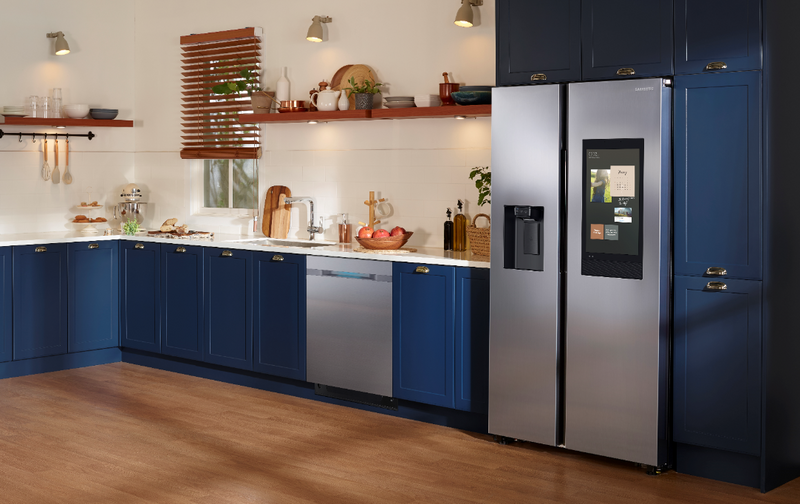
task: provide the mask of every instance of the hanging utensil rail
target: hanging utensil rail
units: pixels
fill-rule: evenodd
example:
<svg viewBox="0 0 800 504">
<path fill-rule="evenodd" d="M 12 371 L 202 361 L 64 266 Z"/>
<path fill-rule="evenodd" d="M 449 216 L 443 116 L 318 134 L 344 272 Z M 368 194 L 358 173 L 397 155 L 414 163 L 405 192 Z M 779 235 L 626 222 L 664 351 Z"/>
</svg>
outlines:
<svg viewBox="0 0 800 504">
<path fill-rule="evenodd" d="M 0 128 L 0 138 L 2 138 L 6 135 L 13 136 L 19 136 L 19 142 L 22 142 L 22 136 L 31 136 L 35 144 L 37 136 L 44 138 L 45 140 L 49 137 L 53 137 L 57 141 L 59 136 L 65 139 L 82 137 L 91 140 L 96 136 L 90 131 L 86 134 L 55 133 L 24 133 L 20 132 L 10 133 L 6 133 Z"/>
</svg>

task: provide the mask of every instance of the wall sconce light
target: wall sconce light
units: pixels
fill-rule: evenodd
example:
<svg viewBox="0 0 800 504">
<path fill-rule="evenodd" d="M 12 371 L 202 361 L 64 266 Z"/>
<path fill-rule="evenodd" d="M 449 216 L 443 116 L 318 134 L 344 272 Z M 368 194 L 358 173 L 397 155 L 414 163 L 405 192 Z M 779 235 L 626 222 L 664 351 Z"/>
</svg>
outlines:
<svg viewBox="0 0 800 504">
<path fill-rule="evenodd" d="M 468 28 L 473 26 L 473 13 L 472 6 L 479 6 L 483 5 L 483 0 L 462 0 L 462 6 L 458 9 L 454 23 L 458 26 Z"/>
<path fill-rule="evenodd" d="M 55 55 L 65 55 L 70 53 L 69 45 L 65 39 L 63 32 L 60 31 L 56 32 L 52 32 L 47 34 L 47 38 L 55 38 Z"/>
<path fill-rule="evenodd" d="M 332 21 L 332 18 L 327 16 L 313 16 L 312 23 L 308 30 L 307 35 L 307 40 L 313 42 L 323 42 L 323 32 L 322 23 L 328 23 Z"/>
</svg>

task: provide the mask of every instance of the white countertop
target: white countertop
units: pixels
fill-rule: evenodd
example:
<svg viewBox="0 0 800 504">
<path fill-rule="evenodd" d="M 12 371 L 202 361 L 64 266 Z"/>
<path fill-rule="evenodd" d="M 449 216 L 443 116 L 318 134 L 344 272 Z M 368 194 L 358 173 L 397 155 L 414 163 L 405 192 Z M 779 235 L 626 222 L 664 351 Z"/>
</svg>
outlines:
<svg viewBox="0 0 800 504">
<path fill-rule="evenodd" d="M 48 232 L 44 233 L 32 233 L 0 235 L 0 246 L 38 245 L 52 243 L 92 242 L 110 240 L 124 240 L 144 242 L 170 243 L 188 246 L 198 246 L 268 252 L 280 252 L 307 255 L 375 260 L 477 268 L 489 268 L 489 257 L 473 255 L 471 251 L 461 252 L 446 251 L 432 247 L 405 247 L 416 248 L 418 252 L 397 254 L 382 254 L 355 252 L 353 244 L 358 247 L 357 241 L 352 244 L 337 244 L 310 248 L 306 247 L 265 245 L 255 240 L 264 239 L 263 236 L 232 235 L 216 234 L 213 239 L 190 240 L 186 239 L 171 239 L 143 234 L 134 236 L 97 234 L 89 235 L 78 232 Z"/>
</svg>

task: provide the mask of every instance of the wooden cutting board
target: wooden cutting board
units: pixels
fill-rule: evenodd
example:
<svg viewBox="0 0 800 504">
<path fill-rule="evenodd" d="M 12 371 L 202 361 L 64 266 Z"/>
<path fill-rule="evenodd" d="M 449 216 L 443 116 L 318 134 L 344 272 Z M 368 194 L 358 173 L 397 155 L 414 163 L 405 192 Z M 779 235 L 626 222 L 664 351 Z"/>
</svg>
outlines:
<svg viewBox="0 0 800 504">
<path fill-rule="evenodd" d="M 290 219 L 290 206 L 284 203 L 284 198 L 291 195 L 291 190 L 285 186 L 271 186 L 266 193 L 262 218 L 262 232 L 265 236 L 270 237 L 283 239 L 287 238 Z"/>
</svg>

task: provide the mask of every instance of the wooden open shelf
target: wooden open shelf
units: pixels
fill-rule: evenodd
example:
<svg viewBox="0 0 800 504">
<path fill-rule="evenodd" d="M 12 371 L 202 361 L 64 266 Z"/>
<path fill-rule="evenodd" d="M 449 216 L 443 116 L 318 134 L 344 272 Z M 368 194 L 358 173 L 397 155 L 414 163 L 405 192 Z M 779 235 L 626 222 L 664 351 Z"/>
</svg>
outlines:
<svg viewBox="0 0 800 504">
<path fill-rule="evenodd" d="M 239 123 L 305 123 L 309 121 L 329 122 L 340 121 L 349 121 L 379 119 L 443 118 L 459 116 L 474 117 L 491 117 L 491 105 L 448 106 L 432 107 L 415 107 L 396 109 L 351 110 L 345 111 L 280 113 L 266 114 L 243 114 L 239 116 Z"/>
<path fill-rule="evenodd" d="M 312 112 L 296 112 L 282 113 L 260 114 L 242 114 L 238 116 L 240 123 L 267 123 L 271 122 L 294 123 L 302 123 L 314 120 L 322 122 L 362 120 L 370 118 L 371 110 L 346 110 L 348 111 Z"/>
<path fill-rule="evenodd" d="M 84 119 L 58 118 L 11 117 L 5 117 L 0 114 L 0 124 L 10 125 L 31 126 L 68 127 L 133 127 L 133 120 L 106 120 Z"/>
<path fill-rule="evenodd" d="M 371 111 L 373 119 L 390 119 L 451 117 L 459 116 L 476 117 L 491 117 L 491 104 L 485 105 L 465 105 L 430 107 L 416 107 L 389 109 L 375 109 Z"/>
</svg>

